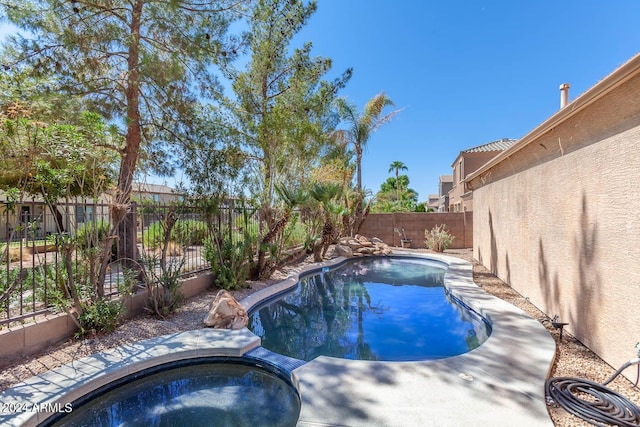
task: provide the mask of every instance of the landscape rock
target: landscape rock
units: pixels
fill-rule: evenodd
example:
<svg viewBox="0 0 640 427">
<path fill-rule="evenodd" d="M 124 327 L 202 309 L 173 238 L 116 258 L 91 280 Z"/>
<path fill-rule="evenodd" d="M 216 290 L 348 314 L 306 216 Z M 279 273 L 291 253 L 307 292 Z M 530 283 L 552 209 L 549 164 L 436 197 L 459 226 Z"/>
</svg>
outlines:
<svg viewBox="0 0 640 427">
<path fill-rule="evenodd" d="M 211 304 L 209 313 L 204 320 L 204 324 L 208 327 L 219 329 L 241 329 L 248 324 L 248 316 L 246 311 L 227 290 L 220 290 Z"/>
<path fill-rule="evenodd" d="M 340 238 L 338 243 L 335 248 L 336 252 L 339 256 L 350 257 L 355 257 L 373 255 L 389 255 L 392 251 L 390 247 L 380 239 L 375 237 L 371 239 L 361 235 L 356 235 L 354 238 L 346 237 Z"/>
<path fill-rule="evenodd" d="M 336 244 L 334 249 L 336 254 L 339 256 L 342 256 L 348 258 L 353 256 L 353 251 L 351 247 L 338 243 L 340 244 Z"/>
</svg>

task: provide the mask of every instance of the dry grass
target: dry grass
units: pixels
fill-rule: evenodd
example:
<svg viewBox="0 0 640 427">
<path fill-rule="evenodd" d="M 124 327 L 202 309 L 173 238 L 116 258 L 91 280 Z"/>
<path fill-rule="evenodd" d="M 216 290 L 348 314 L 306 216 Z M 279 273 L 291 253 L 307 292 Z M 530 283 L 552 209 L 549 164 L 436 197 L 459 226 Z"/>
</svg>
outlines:
<svg viewBox="0 0 640 427">
<path fill-rule="evenodd" d="M 166 320 L 160 320 L 147 315 L 137 316 L 119 327 L 112 333 L 95 336 L 81 341 L 69 340 L 52 346 L 38 355 L 26 357 L 14 361 L 0 372 L 0 392 L 30 377 L 94 353 L 160 335 L 201 328 L 210 303 L 217 293 L 217 289 L 211 289 L 189 299 L 172 315 Z M 602 383 L 614 373 L 615 369 L 608 365 L 568 333 L 564 333 L 563 340 L 559 341 L 559 332 L 551 327 L 547 317 L 527 300 L 491 273 L 486 268 L 474 261 L 470 250 L 448 250 L 445 254 L 462 258 L 473 263 L 474 281 L 486 291 L 518 307 L 543 324 L 556 341 L 557 353 L 551 376 L 574 376 Z M 234 296 L 239 300 L 286 277 L 312 261 L 312 257 L 308 257 L 303 262 L 289 266 L 275 273 L 271 280 L 262 282 L 248 282 L 246 288 L 233 292 Z M 588 426 L 589 424 L 561 409 L 550 408 L 550 415 L 555 425 L 561 427 Z M 609 387 L 627 397 L 637 405 L 640 405 L 640 390 L 625 378 L 619 377 Z M 334 257 L 333 251 L 329 250 L 328 257 Z"/>
</svg>

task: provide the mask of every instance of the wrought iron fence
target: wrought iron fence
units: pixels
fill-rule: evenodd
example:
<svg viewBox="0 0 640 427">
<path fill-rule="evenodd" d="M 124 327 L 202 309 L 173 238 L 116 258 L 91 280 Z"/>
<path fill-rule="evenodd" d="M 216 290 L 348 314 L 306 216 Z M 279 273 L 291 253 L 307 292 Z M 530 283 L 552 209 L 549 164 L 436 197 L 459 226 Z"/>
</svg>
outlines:
<svg viewBox="0 0 640 427">
<path fill-rule="evenodd" d="M 10 203 L 0 201 L 0 321 L 1 326 L 60 309 L 65 294 L 64 289 L 67 273 L 63 258 L 61 242 L 70 238 L 74 239 L 73 268 L 81 268 L 92 247 L 99 244 L 87 235 L 103 237 L 100 232 L 110 228 L 110 205 L 102 203 L 67 203 L 50 206 L 41 202 Z M 132 203 L 129 213 L 131 220 L 124 222 L 134 229 L 123 234 L 134 238 L 116 240 L 104 285 L 105 296 L 117 296 L 119 283 L 123 283 L 126 263 L 116 256 L 119 251 L 119 245 L 130 245 L 135 257 L 134 263 L 142 267 L 153 265 L 148 260 L 162 256 L 167 216 L 172 215 L 176 221 L 168 240 L 166 255 L 170 261 L 181 260 L 181 275 L 190 275 L 210 269 L 210 265 L 205 258 L 205 246 L 212 232 L 227 237 L 233 241 L 244 238 L 247 234 L 258 236 L 259 226 L 256 212 L 230 202 L 210 212 L 202 208 L 180 205 L 140 204 Z"/>
</svg>

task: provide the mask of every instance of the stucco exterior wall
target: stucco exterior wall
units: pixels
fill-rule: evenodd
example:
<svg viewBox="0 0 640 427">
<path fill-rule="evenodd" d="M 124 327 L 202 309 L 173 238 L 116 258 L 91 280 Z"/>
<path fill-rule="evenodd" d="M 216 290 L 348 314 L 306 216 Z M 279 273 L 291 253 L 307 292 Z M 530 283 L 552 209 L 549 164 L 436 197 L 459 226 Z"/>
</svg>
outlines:
<svg viewBox="0 0 640 427">
<path fill-rule="evenodd" d="M 640 77 L 634 77 L 535 139 L 524 148 L 469 181 L 474 190 L 474 231 L 473 244 L 475 258 L 551 317 L 558 314 L 562 322 L 570 322 L 566 329 L 615 368 L 635 356 L 634 346 L 640 339 L 640 201 L 638 186 L 640 175 Z"/>
<path fill-rule="evenodd" d="M 438 225 L 445 224 L 448 231 L 454 238 L 451 249 L 471 248 L 473 237 L 473 218 L 471 212 L 465 213 L 386 213 L 368 214 L 358 233 L 368 237 L 377 237 L 392 246 L 401 246 L 401 236 L 393 229 L 404 230 L 406 237 L 412 240 L 412 248 L 425 248 L 425 242 L 424 232 Z"/>
</svg>

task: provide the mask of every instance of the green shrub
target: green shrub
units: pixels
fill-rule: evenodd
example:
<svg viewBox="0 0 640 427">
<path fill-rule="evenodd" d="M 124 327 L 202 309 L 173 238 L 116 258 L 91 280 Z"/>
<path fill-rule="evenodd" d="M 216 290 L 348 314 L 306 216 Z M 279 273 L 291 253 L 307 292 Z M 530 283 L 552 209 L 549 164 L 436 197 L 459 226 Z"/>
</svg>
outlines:
<svg viewBox="0 0 640 427">
<path fill-rule="evenodd" d="M 93 248 L 105 239 L 110 231 L 111 225 L 109 221 L 101 220 L 96 220 L 98 221 L 87 222 L 80 225 L 77 229 L 75 237 L 78 248 L 83 249 Z"/>
<path fill-rule="evenodd" d="M 218 287 L 228 290 L 237 289 L 243 286 L 248 277 L 253 264 L 253 256 L 255 249 L 254 243 L 249 237 L 248 239 L 234 242 L 227 238 L 221 241 L 213 237 L 205 240 L 205 248 L 203 256 L 211 265 L 212 271 L 216 277 L 215 282 Z"/>
<path fill-rule="evenodd" d="M 187 246 L 194 245 L 199 246 L 203 245 L 208 233 L 208 228 L 206 222 L 199 220 L 190 219 L 188 220 L 178 220 L 175 224 L 172 231 L 172 239 L 171 240 L 176 242 L 182 246 Z"/>
<path fill-rule="evenodd" d="M 298 215 L 292 215 L 291 219 L 283 231 L 284 247 L 289 248 L 305 244 L 309 237 L 309 231 L 307 226 L 303 223 L 298 220 Z"/>
<path fill-rule="evenodd" d="M 156 249 L 162 246 L 164 239 L 164 227 L 161 221 L 157 221 L 150 224 L 147 229 L 143 231 L 142 243 L 146 249 Z"/>
<path fill-rule="evenodd" d="M 450 247 L 454 239 L 454 237 L 447 230 L 445 225 L 441 224 L 434 227 L 430 230 L 425 230 L 425 242 L 427 249 L 433 250 L 437 252 L 442 252 Z"/>
<path fill-rule="evenodd" d="M 80 338 L 88 334 L 94 334 L 100 332 L 111 332 L 120 324 L 125 312 L 125 306 L 121 301 L 113 300 L 99 299 L 99 300 L 82 304 L 82 313 L 78 319 L 80 326 L 79 331 L 75 334 L 76 338 Z"/>
<path fill-rule="evenodd" d="M 207 225 L 204 221 L 196 220 L 177 220 L 171 232 L 171 241 L 175 242 L 183 247 L 193 245 L 203 245 L 208 233 L 208 229 Z M 147 249 L 156 249 L 162 246 L 164 242 L 165 232 L 165 226 L 160 220 L 150 224 L 143 234 L 142 242 Z"/>
<path fill-rule="evenodd" d="M 183 296 L 180 290 L 181 283 L 180 278 L 185 261 L 184 257 L 178 260 L 172 260 L 164 262 L 156 255 L 152 255 L 145 259 L 146 268 L 145 273 L 147 292 L 147 310 L 159 317 L 163 318 L 175 310 L 182 301 Z"/>
</svg>

